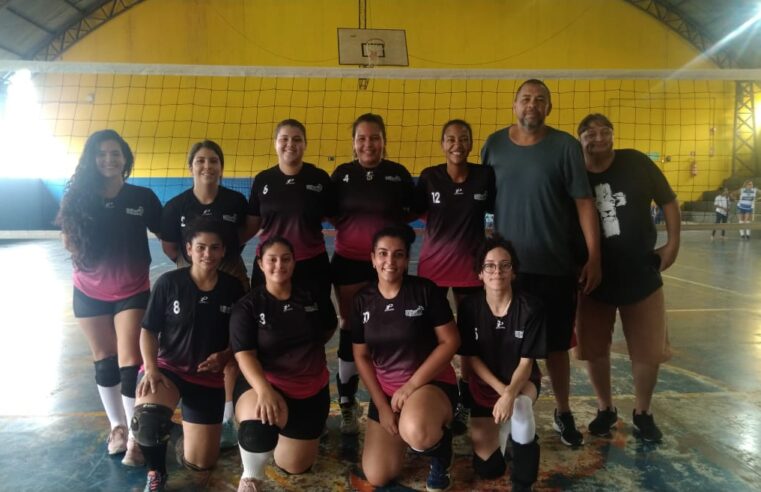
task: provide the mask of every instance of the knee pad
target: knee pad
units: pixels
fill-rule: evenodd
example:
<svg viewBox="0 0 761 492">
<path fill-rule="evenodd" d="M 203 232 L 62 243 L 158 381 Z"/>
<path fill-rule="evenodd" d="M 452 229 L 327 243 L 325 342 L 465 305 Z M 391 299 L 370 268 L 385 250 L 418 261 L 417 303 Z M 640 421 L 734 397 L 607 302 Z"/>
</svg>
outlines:
<svg viewBox="0 0 761 492">
<path fill-rule="evenodd" d="M 487 460 L 482 460 L 477 454 L 473 453 L 473 466 L 474 470 L 479 477 L 483 479 L 495 479 L 504 475 L 506 470 L 506 463 L 503 455 L 500 449 L 498 447 Z"/>
<path fill-rule="evenodd" d="M 139 366 L 135 365 L 133 366 L 128 366 L 120 368 L 121 394 L 129 398 L 135 398 L 136 392 L 138 370 Z"/>
<path fill-rule="evenodd" d="M 239 444 L 243 450 L 253 453 L 263 453 L 271 451 L 276 447 L 279 436 L 279 428 L 273 425 L 266 425 L 259 421 L 248 420 L 239 423 L 238 436 L 238 440 Z"/>
<path fill-rule="evenodd" d="M 143 404 L 136 406 L 131 423 L 131 429 L 136 440 L 141 446 L 152 447 L 158 446 L 166 443 L 169 439 L 172 426 L 171 417 L 174 411 L 170 408 L 165 406 L 154 404 Z"/>
<path fill-rule="evenodd" d="M 338 358 L 343 361 L 354 362 L 353 352 L 352 348 L 351 331 L 343 329 L 339 329 L 339 345 L 337 353 Z"/>
<path fill-rule="evenodd" d="M 117 356 L 113 356 L 93 362 L 94 363 L 95 369 L 95 380 L 97 385 L 104 387 L 113 387 L 120 383 L 121 378 L 118 363 Z"/>
<path fill-rule="evenodd" d="M 520 395 L 514 400 L 513 414 L 511 418 L 511 429 L 512 439 L 519 444 L 526 444 L 532 442 L 536 433 L 535 422 L 531 399 L 525 395 Z"/>
<path fill-rule="evenodd" d="M 511 478 L 512 481 L 525 487 L 529 487 L 537 480 L 540 456 L 540 448 L 538 442 L 538 437 L 535 436 L 528 444 L 520 444 L 514 441 L 512 442 L 513 452 L 513 464 Z"/>
<path fill-rule="evenodd" d="M 430 448 L 420 451 L 414 450 L 412 451 L 423 456 L 438 458 L 447 463 L 450 461 L 452 453 L 452 441 L 453 437 L 451 429 L 444 427 L 443 429 L 443 437 L 435 444 Z"/>
</svg>

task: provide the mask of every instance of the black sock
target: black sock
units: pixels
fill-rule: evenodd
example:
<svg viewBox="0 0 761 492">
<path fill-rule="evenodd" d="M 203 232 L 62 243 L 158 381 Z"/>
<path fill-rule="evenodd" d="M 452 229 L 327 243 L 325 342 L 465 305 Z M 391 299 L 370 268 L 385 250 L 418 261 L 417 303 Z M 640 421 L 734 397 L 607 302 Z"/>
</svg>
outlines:
<svg viewBox="0 0 761 492">
<path fill-rule="evenodd" d="M 156 446 L 147 446 L 139 445 L 145 459 L 146 466 L 148 470 L 155 470 L 164 475 L 166 475 L 166 460 L 167 444 L 165 443 Z"/>
</svg>

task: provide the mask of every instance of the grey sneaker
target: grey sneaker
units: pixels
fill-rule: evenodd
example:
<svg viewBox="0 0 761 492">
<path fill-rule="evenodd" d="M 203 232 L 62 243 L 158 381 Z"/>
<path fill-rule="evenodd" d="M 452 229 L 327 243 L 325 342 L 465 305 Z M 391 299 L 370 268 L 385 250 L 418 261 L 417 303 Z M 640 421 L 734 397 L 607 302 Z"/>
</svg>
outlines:
<svg viewBox="0 0 761 492">
<path fill-rule="evenodd" d="M 355 398 L 352 403 L 344 404 L 340 405 L 341 416 L 340 431 L 343 434 L 355 435 L 359 433 L 359 419 L 362 414 L 362 408 L 359 403 Z"/>
<path fill-rule="evenodd" d="M 220 442 L 220 449 L 226 449 L 234 447 L 238 445 L 237 434 L 237 430 L 235 425 L 234 418 L 222 423 L 222 428 Z"/>
<path fill-rule="evenodd" d="M 127 431 L 126 427 L 122 425 L 119 425 L 111 429 L 107 442 L 108 455 L 113 455 L 123 453 L 127 450 Z"/>
</svg>

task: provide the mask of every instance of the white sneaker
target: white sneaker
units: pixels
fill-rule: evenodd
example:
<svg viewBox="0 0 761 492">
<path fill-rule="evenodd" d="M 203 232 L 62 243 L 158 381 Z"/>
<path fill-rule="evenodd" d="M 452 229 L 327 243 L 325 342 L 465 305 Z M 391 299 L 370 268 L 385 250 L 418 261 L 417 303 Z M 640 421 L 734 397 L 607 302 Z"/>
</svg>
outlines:
<svg viewBox="0 0 761 492">
<path fill-rule="evenodd" d="M 119 425 L 111 429 L 107 442 L 108 455 L 113 455 L 123 453 L 127 450 L 127 431 L 126 427 L 122 425 Z"/>
<path fill-rule="evenodd" d="M 124 458 L 122 460 L 122 464 L 126 466 L 137 467 L 144 465 L 144 457 L 140 448 L 138 444 L 133 437 L 129 437 L 125 454 Z"/>
<path fill-rule="evenodd" d="M 239 482 L 239 486 L 238 487 L 237 492 L 258 492 L 257 485 L 258 481 L 252 478 L 241 478 Z"/>
</svg>

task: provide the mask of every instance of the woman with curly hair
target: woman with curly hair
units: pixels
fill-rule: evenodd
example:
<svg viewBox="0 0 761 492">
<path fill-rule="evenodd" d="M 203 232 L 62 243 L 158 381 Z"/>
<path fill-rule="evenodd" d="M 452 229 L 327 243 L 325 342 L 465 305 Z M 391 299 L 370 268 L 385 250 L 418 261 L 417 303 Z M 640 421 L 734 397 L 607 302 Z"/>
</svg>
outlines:
<svg viewBox="0 0 761 492">
<path fill-rule="evenodd" d="M 87 141 L 74 174 L 67 185 L 58 218 L 66 249 L 70 251 L 73 264 L 73 312 L 90 346 L 94 361 L 97 387 L 111 427 L 108 442 L 108 453 L 112 455 L 126 452 L 123 463 L 130 466 L 142 465 L 143 459 L 133 438 L 127 436 L 127 425 L 134 410 L 138 369 L 141 363 L 139 346 L 140 324 L 150 294 L 149 275 L 150 256 L 146 228 L 155 233 L 160 229 L 161 205 L 155 194 L 146 188 L 125 183 L 133 168 L 134 156 L 129 146 L 116 131 L 108 129 L 93 133 Z"/>
</svg>

